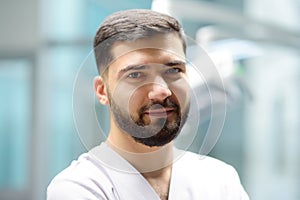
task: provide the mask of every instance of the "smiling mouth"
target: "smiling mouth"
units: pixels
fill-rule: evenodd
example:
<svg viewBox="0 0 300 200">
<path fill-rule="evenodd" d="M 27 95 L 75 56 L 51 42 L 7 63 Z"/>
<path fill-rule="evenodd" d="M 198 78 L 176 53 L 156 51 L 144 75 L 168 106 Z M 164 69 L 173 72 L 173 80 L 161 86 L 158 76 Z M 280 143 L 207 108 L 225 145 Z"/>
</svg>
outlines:
<svg viewBox="0 0 300 200">
<path fill-rule="evenodd" d="M 162 108 L 160 109 L 151 109 L 144 112 L 144 114 L 149 115 L 151 117 L 160 118 L 164 118 L 173 113 L 176 110 L 173 108 Z"/>
</svg>

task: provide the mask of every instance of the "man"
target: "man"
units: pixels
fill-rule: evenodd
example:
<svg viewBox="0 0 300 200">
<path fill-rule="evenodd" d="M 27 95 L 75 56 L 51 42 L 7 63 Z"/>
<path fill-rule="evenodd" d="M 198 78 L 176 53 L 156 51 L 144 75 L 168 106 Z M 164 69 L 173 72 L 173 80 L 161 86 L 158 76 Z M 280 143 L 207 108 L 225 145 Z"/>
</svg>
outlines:
<svg viewBox="0 0 300 200">
<path fill-rule="evenodd" d="M 237 173 L 231 166 L 210 157 L 201 157 L 196 154 L 179 150 L 173 147 L 173 141 L 177 136 L 188 117 L 190 102 L 190 97 L 185 58 L 186 45 L 182 29 L 178 21 L 169 16 L 148 10 L 128 10 L 115 13 L 106 18 L 98 30 L 94 42 L 94 48 L 98 70 L 100 75 L 94 79 L 94 87 L 96 95 L 100 103 L 109 107 L 110 113 L 110 130 L 106 142 L 82 155 L 66 169 L 54 178 L 48 188 L 47 195 L 48 200 L 68 199 L 143 200 L 173 199 L 183 200 L 187 199 L 224 200 L 234 200 L 249 199 L 240 183 Z"/>
</svg>

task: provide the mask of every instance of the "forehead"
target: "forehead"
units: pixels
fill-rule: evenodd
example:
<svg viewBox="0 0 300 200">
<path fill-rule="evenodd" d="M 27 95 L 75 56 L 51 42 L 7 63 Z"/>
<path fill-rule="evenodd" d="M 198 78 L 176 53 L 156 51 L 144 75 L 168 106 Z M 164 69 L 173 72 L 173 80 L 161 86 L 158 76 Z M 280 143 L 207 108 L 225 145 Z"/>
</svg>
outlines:
<svg viewBox="0 0 300 200">
<path fill-rule="evenodd" d="M 143 39 L 139 39 L 134 41 L 119 41 L 114 44 L 112 48 L 111 52 L 114 58 L 113 65 L 116 61 L 118 63 L 119 60 L 122 60 L 126 62 L 126 58 L 131 59 L 131 62 L 160 62 L 160 58 L 161 59 L 170 59 L 185 60 L 185 55 L 183 47 L 182 41 L 176 33 L 170 33 L 166 34 L 162 34 L 147 38 Z M 131 63 L 134 64 L 139 64 L 137 63 Z"/>
</svg>

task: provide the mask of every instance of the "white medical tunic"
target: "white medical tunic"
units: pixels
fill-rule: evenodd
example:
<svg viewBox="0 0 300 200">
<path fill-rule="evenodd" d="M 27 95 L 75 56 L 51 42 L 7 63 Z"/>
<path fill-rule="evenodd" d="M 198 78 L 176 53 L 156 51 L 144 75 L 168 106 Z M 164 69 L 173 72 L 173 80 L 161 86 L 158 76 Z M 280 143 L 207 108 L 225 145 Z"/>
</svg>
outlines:
<svg viewBox="0 0 300 200">
<path fill-rule="evenodd" d="M 148 182 L 133 166 L 114 151 L 105 143 L 102 143 L 101 145 L 96 147 L 87 153 L 81 155 L 77 161 L 73 161 L 71 165 L 54 178 L 48 187 L 47 192 L 47 200 L 159 200 L 160 198 Z M 182 155 L 177 160 L 173 162 L 171 179 L 169 190 L 169 200 L 247 200 L 249 199 L 240 182 L 238 174 L 233 167 L 218 160 L 210 157 L 204 157 L 194 153 L 186 152 L 176 149 L 178 155 Z"/>
</svg>

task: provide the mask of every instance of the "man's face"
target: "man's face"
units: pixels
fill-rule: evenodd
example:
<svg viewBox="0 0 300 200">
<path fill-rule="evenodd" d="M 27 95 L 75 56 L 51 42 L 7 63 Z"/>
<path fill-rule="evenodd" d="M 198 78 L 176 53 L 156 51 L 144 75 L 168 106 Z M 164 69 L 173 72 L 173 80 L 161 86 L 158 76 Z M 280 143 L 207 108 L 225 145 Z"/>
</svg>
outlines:
<svg viewBox="0 0 300 200">
<path fill-rule="evenodd" d="M 172 141 L 179 133 L 187 117 L 189 106 L 189 85 L 187 81 L 185 61 L 185 56 L 181 41 L 176 34 L 167 34 L 165 35 L 158 35 L 149 39 L 143 39 L 132 42 L 119 42 L 114 45 L 112 50 L 115 60 L 109 67 L 107 79 L 108 91 L 108 96 L 113 120 L 112 124 L 117 126 L 123 132 L 132 136 L 138 142 L 148 146 L 162 146 Z"/>
</svg>

